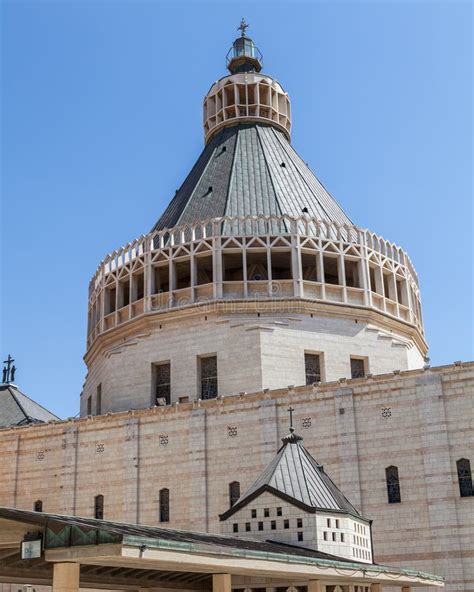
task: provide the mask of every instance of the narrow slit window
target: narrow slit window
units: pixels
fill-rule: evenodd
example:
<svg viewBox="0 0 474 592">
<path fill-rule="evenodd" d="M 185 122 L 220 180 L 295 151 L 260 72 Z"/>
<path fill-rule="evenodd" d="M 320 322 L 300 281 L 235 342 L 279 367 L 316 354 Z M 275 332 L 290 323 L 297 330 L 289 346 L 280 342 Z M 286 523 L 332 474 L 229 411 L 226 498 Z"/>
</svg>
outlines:
<svg viewBox="0 0 474 592">
<path fill-rule="evenodd" d="M 474 495 L 471 469 L 470 462 L 468 459 L 463 458 L 456 461 L 459 487 L 461 497 L 469 497 Z"/>
<path fill-rule="evenodd" d="M 321 360 L 319 354 L 315 354 L 305 353 L 305 366 L 306 384 L 309 385 L 320 382 L 321 380 Z"/>
<path fill-rule="evenodd" d="M 240 497 L 240 483 L 236 481 L 232 481 L 234 482 L 229 483 L 229 499 L 230 507 L 234 506 Z"/>
<path fill-rule="evenodd" d="M 171 371 L 170 362 L 157 364 L 155 366 L 155 404 L 163 403 L 167 405 L 171 404 Z"/>
<path fill-rule="evenodd" d="M 217 398 L 218 392 L 217 367 L 217 356 L 208 357 L 200 358 L 201 389 L 201 400 Z"/>
<path fill-rule="evenodd" d="M 37 512 L 42 512 L 43 510 L 43 504 L 42 500 L 36 500 L 34 503 L 34 511 Z"/>
<path fill-rule="evenodd" d="M 386 477 L 386 482 L 388 499 L 388 503 L 400 503 L 401 499 L 399 479 L 398 468 L 395 466 L 390 466 L 385 469 Z"/>
<path fill-rule="evenodd" d="M 160 522 L 170 522 L 170 496 L 168 488 L 162 488 L 159 493 L 159 518 Z"/>
<path fill-rule="evenodd" d="M 94 515 L 95 519 L 100 519 L 101 521 L 104 517 L 104 495 L 100 494 L 96 496 L 95 495 L 94 511 Z"/>
<path fill-rule="evenodd" d="M 101 383 L 97 386 L 96 393 L 96 415 L 101 415 L 102 409 L 102 388 Z"/>
</svg>

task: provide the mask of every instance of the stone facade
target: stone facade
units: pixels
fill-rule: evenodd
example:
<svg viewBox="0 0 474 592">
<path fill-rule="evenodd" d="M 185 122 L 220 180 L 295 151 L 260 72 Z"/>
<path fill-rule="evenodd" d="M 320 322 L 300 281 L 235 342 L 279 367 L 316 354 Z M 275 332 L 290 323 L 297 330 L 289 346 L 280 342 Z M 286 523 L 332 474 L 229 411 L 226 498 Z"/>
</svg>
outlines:
<svg viewBox="0 0 474 592">
<path fill-rule="evenodd" d="M 373 540 L 376 562 L 409 567 L 445 575 L 448 590 L 474 590 L 474 497 L 460 497 L 455 462 L 461 458 L 472 458 L 472 418 L 474 383 L 474 362 L 428 369 L 398 372 L 366 378 L 336 381 L 314 386 L 275 390 L 86 418 L 1 430 L 0 505 L 31 509 L 36 500 L 42 500 L 44 511 L 93 516 L 95 495 L 105 495 L 105 518 L 157 525 L 159 489 L 170 488 L 170 526 L 189 530 L 220 532 L 219 514 L 229 508 L 229 482 L 240 481 L 242 493 L 273 457 L 288 426 L 287 405 L 295 407 L 295 426 L 304 438 L 304 444 L 363 515 L 373 519 Z M 384 469 L 392 465 L 399 468 L 401 503 L 388 504 Z"/>
<path fill-rule="evenodd" d="M 97 389 L 100 384 L 102 412 L 147 408 L 154 404 L 153 364 L 169 362 L 171 370 L 171 403 L 187 395 L 190 400 L 200 398 L 199 357 L 215 353 L 217 357 L 219 395 L 224 396 L 305 383 L 305 353 L 319 353 L 321 357 L 321 379 L 326 382 L 351 377 L 350 356 L 363 357 L 366 361 L 366 372 L 374 374 L 419 368 L 423 365 L 423 355 L 410 338 L 410 328 L 374 312 L 330 307 L 326 313 L 321 305 L 278 301 L 233 305 L 208 305 L 202 310 L 181 311 L 143 319 L 139 326 L 125 327 L 101 339 L 87 356 L 89 371 L 81 398 L 81 416 L 87 415 L 87 400 L 91 396 L 93 415 L 97 407 Z"/>
</svg>

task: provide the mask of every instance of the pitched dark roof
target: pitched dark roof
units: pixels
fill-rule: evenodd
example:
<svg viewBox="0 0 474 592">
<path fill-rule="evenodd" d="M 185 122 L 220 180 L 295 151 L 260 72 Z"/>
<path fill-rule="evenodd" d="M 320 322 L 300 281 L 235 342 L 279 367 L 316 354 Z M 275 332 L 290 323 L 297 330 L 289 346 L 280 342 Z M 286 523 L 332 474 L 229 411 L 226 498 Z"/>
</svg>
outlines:
<svg viewBox="0 0 474 592">
<path fill-rule="evenodd" d="M 74 516 L 70 516 L 47 513 L 41 513 L 4 507 L 0 507 L 0 518 L 50 528 L 57 531 L 59 525 L 71 526 L 77 529 L 86 530 L 94 529 L 117 536 L 120 541 L 125 537 L 138 537 L 146 539 L 158 539 L 178 543 L 184 543 L 211 548 L 218 547 L 223 551 L 244 550 L 312 558 L 354 564 L 359 562 L 317 551 L 271 541 L 261 541 L 250 538 L 236 538 L 232 536 L 149 526 Z M 48 547 L 48 536 L 46 536 L 45 547 Z M 70 541 L 70 537 L 66 537 L 64 541 Z M 69 542 L 60 546 L 69 546 Z"/>
<path fill-rule="evenodd" d="M 59 418 L 21 392 L 15 384 L 0 384 L 0 428 L 12 426 L 36 423 L 40 423 L 59 419 Z"/>
<path fill-rule="evenodd" d="M 273 127 L 260 124 L 242 124 L 222 129 L 206 146 L 189 174 L 152 230 L 159 230 L 198 221 L 225 216 L 286 215 L 301 216 L 303 208 L 307 208 L 308 215 L 317 219 L 344 224 L 352 224 L 349 218 L 295 151 L 282 132 Z"/>
<path fill-rule="evenodd" d="M 221 521 L 226 519 L 264 492 L 268 491 L 310 512 L 318 510 L 326 510 L 340 512 L 346 512 L 356 516 L 360 516 L 359 512 L 347 499 L 325 472 L 323 468 L 310 454 L 302 444 L 302 438 L 292 433 L 283 439 L 283 444 L 276 456 L 247 491 L 228 511 L 221 515 Z"/>
</svg>

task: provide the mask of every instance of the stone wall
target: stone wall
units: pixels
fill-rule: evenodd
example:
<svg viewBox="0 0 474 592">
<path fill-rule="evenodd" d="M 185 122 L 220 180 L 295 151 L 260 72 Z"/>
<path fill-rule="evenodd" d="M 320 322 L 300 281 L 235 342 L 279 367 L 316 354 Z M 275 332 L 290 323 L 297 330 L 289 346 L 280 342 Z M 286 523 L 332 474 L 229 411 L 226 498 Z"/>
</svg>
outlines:
<svg viewBox="0 0 474 592">
<path fill-rule="evenodd" d="M 273 311 L 261 302 L 262 312 L 256 312 L 259 303 L 254 303 L 256 308 L 247 312 L 222 312 L 212 307 L 199 312 L 189 311 L 189 316 L 165 317 L 160 321 L 152 318 L 144 319 L 140 327 L 122 328 L 115 330 L 95 345 L 86 357 L 89 371 L 81 398 L 81 416 L 87 415 L 87 400 L 90 396 L 95 414 L 97 385 L 101 385 L 102 413 L 150 407 L 154 398 L 152 364 L 170 362 L 171 374 L 171 401 L 175 403 L 182 395 L 197 400 L 200 396 L 198 356 L 217 354 L 219 395 L 227 396 L 244 391 L 248 392 L 305 384 L 305 352 L 321 353 L 322 381 L 331 381 L 350 376 L 350 356 L 363 357 L 367 362 L 367 373 L 378 374 L 395 370 L 408 370 L 423 367 L 423 356 L 411 338 L 408 328 L 377 313 L 350 310 L 343 307 L 326 315 L 310 304 L 292 304 L 288 312 Z M 282 303 L 270 303 L 273 307 L 284 308 Z"/>
<path fill-rule="evenodd" d="M 472 421 L 474 382 L 474 362 L 430 369 L 380 375 L 368 379 L 342 380 L 315 387 L 299 387 L 154 408 L 0 431 L 0 505 L 31 509 L 35 500 L 42 499 L 44 511 L 93 516 L 95 494 L 105 495 L 105 518 L 157 525 L 159 489 L 170 488 L 170 527 L 194 530 L 220 532 L 219 515 L 229 507 L 229 482 L 239 480 L 243 493 L 276 452 L 288 428 L 288 405 L 295 407 L 295 428 L 304 438 L 304 445 L 363 515 L 373 519 L 373 537 L 376 562 L 408 567 L 447 576 L 449 590 L 474 590 L 474 497 L 460 498 L 455 461 L 466 456 L 474 465 Z M 392 464 L 398 467 L 401 485 L 401 504 L 388 504 L 384 469 Z"/>
</svg>

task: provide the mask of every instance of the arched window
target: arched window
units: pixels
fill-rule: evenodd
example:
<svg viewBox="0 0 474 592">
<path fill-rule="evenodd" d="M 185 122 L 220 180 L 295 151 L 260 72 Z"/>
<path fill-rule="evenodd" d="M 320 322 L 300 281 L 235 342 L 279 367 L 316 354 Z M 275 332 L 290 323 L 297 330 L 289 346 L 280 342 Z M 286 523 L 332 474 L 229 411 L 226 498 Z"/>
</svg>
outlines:
<svg viewBox="0 0 474 592">
<path fill-rule="evenodd" d="M 100 494 L 96 496 L 95 497 L 94 515 L 97 520 L 98 519 L 102 520 L 104 517 L 104 496 Z"/>
<path fill-rule="evenodd" d="M 229 483 L 229 499 L 230 507 L 232 507 L 237 501 L 240 497 L 240 483 L 237 481 L 232 481 L 234 482 Z"/>
<path fill-rule="evenodd" d="M 400 488 L 398 470 L 397 466 L 390 466 L 385 469 L 386 476 L 386 480 L 388 499 L 388 503 L 400 503 L 401 501 Z"/>
<path fill-rule="evenodd" d="M 472 477 L 470 462 L 468 459 L 463 458 L 456 461 L 459 486 L 460 494 L 461 497 L 469 497 L 474 495 Z"/>
<path fill-rule="evenodd" d="M 42 512 L 43 510 L 43 504 L 42 500 L 36 500 L 34 503 L 34 511 L 37 512 Z"/>
<path fill-rule="evenodd" d="M 159 518 L 160 522 L 169 522 L 170 518 L 170 502 L 169 489 L 165 488 L 160 490 L 159 495 Z"/>
</svg>

